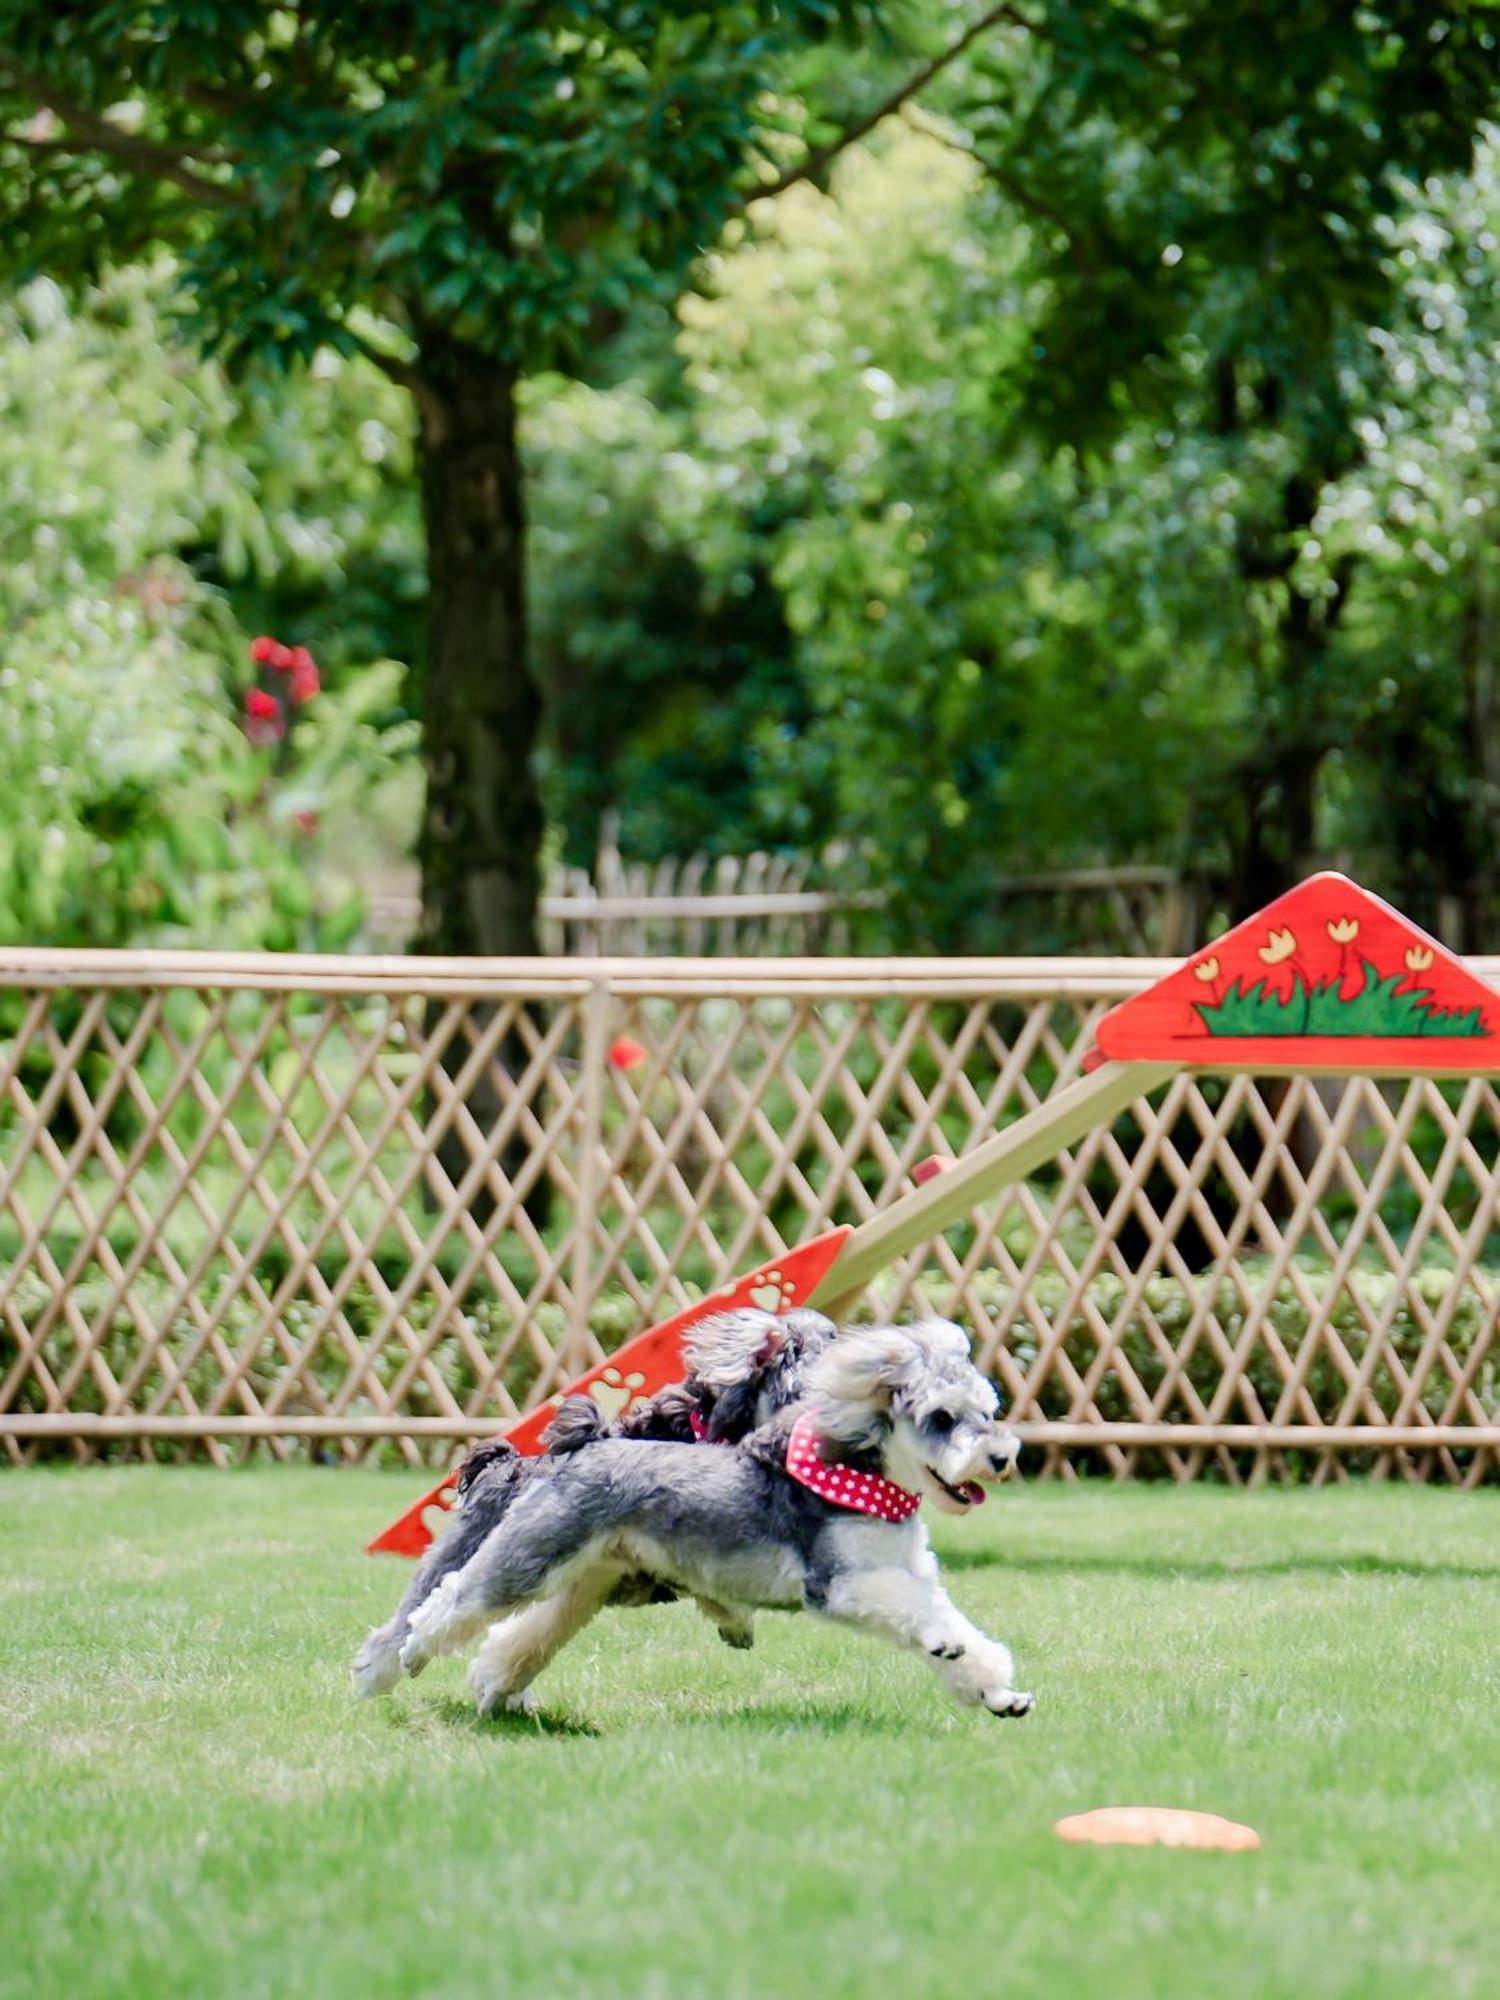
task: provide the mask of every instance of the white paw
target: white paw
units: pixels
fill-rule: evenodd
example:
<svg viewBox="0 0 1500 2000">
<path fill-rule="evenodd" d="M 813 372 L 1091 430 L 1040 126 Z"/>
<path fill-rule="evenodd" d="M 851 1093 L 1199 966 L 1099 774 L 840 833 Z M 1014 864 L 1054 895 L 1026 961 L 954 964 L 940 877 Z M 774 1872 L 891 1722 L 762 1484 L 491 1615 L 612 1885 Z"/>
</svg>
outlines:
<svg viewBox="0 0 1500 2000">
<path fill-rule="evenodd" d="M 468 1682 L 482 1718 L 502 1713 L 534 1717 L 539 1711 L 539 1704 L 533 1688 L 529 1687 L 507 1693 L 504 1678 L 497 1678 L 480 1657 L 472 1663 L 468 1672 Z"/>
<path fill-rule="evenodd" d="M 983 1668 L 986 1686 L 1010 1689 L 1014 1682 L 1014 1662 L 1009 1649 L 1001 1642 L 991 1640 L 978 1658 Z"/>
<path fill-rule="evenodd" d="M 1003 1688 L 986 1690 L 981 1697 L 981 1704 L 989 1712 L 1001 1718 L 1019 1718 L 1029 1713 L 1035 1705 L 1034 1694 Z"/>
<path fill-rule="evenodd" d="M 382 1628 L 371 1632 L 353 1662 L 351 1670 L 357 1693 L 367 1698 L 387 1692 L 397 1684 L 401 1677 L 401 1663 L 396 1646 Z"/>
<path fill-rule="evenodd" d="M 420 1674 L 433 1657 L 421 1635 L 412 1633 L 400 1650 L 400 1667 L 403 1672 L 413 1678 Z"/>
<path fill-rule="evenodd" d="M 460 1571 L 447 1575 L 410 1616 L 407 1635 L 400 1657 L 403 1670 L 413 1677 L 435 1658 L 460 1649 L 473 1621 L 463 1615 L 459 1607 Z"/>
<path fill-rule="evenodd" d="M 951 1688 L 963 1699 L 988 1706 L 991 1690 L 1011 1691 L 1014 1680 L 1014 1667 L 1009 1649 L 1000 1642 L 982 1638 L 958 1645 L 954 1633 L 944 1635 L 949 1647 L 939 1652 L 936 1646 L 929 1650 Z"/>
</svg>

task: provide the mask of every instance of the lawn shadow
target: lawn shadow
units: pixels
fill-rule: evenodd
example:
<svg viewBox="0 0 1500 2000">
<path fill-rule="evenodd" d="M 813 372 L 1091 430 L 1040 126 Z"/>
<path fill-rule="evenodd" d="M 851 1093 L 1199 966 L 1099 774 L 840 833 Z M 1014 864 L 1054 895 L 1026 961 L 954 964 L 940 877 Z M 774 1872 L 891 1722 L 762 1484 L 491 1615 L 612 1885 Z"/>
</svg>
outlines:
<svg viewBox="0 0 1500 2000">
<path fill-rule="evenodd" d="M 893 1734 L 897 1727 L 854 1702 L 772 1701 L 678 1714 L 680 1726 L 717 1732 L 804 1733 L 826 1736 Z M 391 1726 L 405 1733 L 421 1734 L 437 1725 L 484 1737 L 517 1738 L 600 1739 L 607 1733 L 591 1722 L 562 1714 L 527 1715 L 504 1713 L 482 1718 L 472 1702 L 458 1695 L 441 1695 L 412 1708 L 390 1707 L 387 1711 Z"/>
<path fill-rule="evenodd" d="M 1105 1554 L 1081 1555 L 1070 1552 L 1055 1557 L 984 1550 L 949 1550 L 942 1555 L 943 1568 L 954 1571 L 990 1569 L 1037 1573 L 1077 1571 L 1130 1575 L 1167 1581 L 1181 1578 L 1211 1580 L 1299 1575 L 1367 1575 L 1439 1580 L 1489 1581 L 1500 1584 L 1500 1566 L 1414 1561 L 1365 1553 L 1343 1554 L 1335 1553 L 1241 1560 L 1233 1558 L 1207 1559 Z"/>
<path fill-rule="evenodd" d="M 598 1738 L 604 1733 L 594 1724 L 562 1714 L 541 1713 L 530 1715 L 505 1712 L 486 1717 L 480 1715 L 472 1701 L 457 1695 L 437 1696 L 417 1708 L 392 1711 L 397 1727 L 411 1731 L 417 1731 L 423 1723 L 438 1722 L 471 1734 L 494 1737 L 521 1737 Z"/>
<path fill-rule="evenodd" d="M 775 1700 L 762 1703 L 750 1703 L 711 1714 L 701 1713 L 694 1719 L 696 1725 L 720 1732 L 794 1733 L 799 1732 L 828 1736 L 858 1735 L 863 1736 L 896 1734 L 899 1726 L 892 1720 L 883 1720 L 868 1708 L 852 1702 L 817 1703 Z"/>
</svg>

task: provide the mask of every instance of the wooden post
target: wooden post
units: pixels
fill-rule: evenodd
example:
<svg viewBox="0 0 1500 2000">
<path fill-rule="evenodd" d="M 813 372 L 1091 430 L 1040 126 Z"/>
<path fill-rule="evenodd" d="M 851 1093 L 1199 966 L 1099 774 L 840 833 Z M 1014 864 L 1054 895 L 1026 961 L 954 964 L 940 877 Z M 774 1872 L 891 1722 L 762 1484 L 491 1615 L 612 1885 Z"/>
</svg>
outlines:
<svg viewBox="0 0 1500 2000">
<path fill-rule="evenodd" d="M 594 1293 L 593 1219 L 599 1202 L 599 1156 L 602 1139 L 603 1100 L 607 1063 L 607 1035 L 611 994 L 608 976 L 603 970 L 594 977 L 584 1006 L 578 1173 L 578 1209 L 572 1271 L 572 1323 L 564 1373 L 580 1373 L 591 1364 L 589 1315 Z"/>
<path fill-rule="evenodd" d="M 808 1303 L 840 1319 L 881 1269 L 932 1237 L 1004 1187 L 1014 1184 L 1092 1128 L 1106 1124 L 1132 1103 L 1178 1073 L 1181 1065 L 1166 1063 L 1106 1063 L 1077 1080 L 955 1162 L 949 1171 L 918 1187 L 854 1230 L 834 1265 Z"/>
</svg>

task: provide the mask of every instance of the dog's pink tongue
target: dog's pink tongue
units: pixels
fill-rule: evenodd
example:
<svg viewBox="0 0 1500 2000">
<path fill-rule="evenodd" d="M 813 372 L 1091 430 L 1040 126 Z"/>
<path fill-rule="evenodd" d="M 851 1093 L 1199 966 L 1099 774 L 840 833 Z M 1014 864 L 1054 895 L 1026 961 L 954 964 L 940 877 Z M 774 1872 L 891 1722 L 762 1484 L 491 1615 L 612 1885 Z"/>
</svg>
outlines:
<svg viewBox="0 0 1500 2000">
<path fill-rule="evenodd" d="M 986 1490 L 976 1481 L 972 1480 L 964 1483 L 960 1490 L 971 1505 L 979 1505 L 984 1503 L 987 1498 Z"/>
</svg>

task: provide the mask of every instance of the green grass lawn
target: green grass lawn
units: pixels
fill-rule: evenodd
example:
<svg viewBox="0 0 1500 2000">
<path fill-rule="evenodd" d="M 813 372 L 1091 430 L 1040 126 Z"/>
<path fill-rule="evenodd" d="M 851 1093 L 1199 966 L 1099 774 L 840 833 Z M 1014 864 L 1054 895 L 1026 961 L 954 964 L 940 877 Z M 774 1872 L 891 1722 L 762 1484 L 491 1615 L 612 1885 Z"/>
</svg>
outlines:
<svg viewBox="0 0 1500 2000">
<path fill-rule="evenodd" d="M 405 1566 L 359 1551 L 418 1483 L 409 1477 L 287 1468 L 236 1473 L 125 1468 L 0 1475 L 0 1991 L 8 1994 L 826 1996 L 1283 1996 L 1494 1995 L 1500 1981 L 1500 1494 L 1363 1488 L 1312 1493 L 1023 1488 L 938 1533 L 958 1600 L 1013 1647 L 1038 1711 L 1012 1724 L 954 1709 L 921 1663 L 803 1619 L 765 1617 L 754 1653 L 730 1653 L 688 1608 L 606 1614 L 543 1678 L 544 1719 L 477 1723 L 451 1661 L 381 1703 L 356 1704 L 345 1671 L 360 1635 L 392 1606 Z M 1265 1847 L 1247 1857 L 1067 1848 L 1050 1831 L 1059 1815 L 1112 1801 L 1194 1805 L 1255 1824 Z"/>
</svg>

